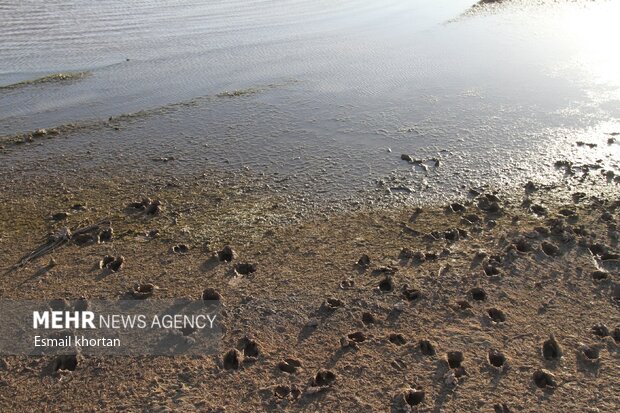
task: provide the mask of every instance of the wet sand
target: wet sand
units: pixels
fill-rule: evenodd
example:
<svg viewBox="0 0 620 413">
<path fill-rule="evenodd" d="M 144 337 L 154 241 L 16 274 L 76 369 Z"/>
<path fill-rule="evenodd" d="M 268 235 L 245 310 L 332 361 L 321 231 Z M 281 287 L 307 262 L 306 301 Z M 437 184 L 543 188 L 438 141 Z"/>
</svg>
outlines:
<svg viewBox="0 0 620 413">
<path fill-rule="evenodd" d="M 162 162 L 152 162 L 132 174 L 113 162 L 95 172 L 86 172 L 68 161 L 51 169 L 64 174 L 51 174 L 34 164 L 29 172 L 4 170 L 0 200 L 0 239 L 2 268 L 9 268 L 40 243 L 46 234 L 109 220 L 113 231 L 112 238 L 75 239 L 51 253 L 4 274 L 0 291 L 3 298 L 38 299 L 114 298 L 124 297 L 136 282 L 159 286 L 153 297 L 200 297 L 205 288 L 214 288 L 223 297 L 225 335 L 218 355 L 199 357 L 79 357 L 77 365 L 60 365 L 50 357 L 3 357 L 0 372 L 0 409 L 4 411 L 285 411 L 567 411 L 613 412 L 620 402 L 617 389 L 620 340 L 618 231 L 620 199 L 617 182 L 597 169 L 574 169 L 568 161 L 557 165 L 567 176 L 552 185 L 533 184 L 496 192 L 488 186 L 470 190 L 467 196 L 449 203 L 408 206 L 343 208 L 330 213 L 274 190 L 252 173 L 202 171 L 180 178 L 156 173 Z M 95 266 L 106 255 L 125 258 L 120 270 L 105 274 Z M 145 198 L 161 201 L 154 215 L 129 206 Z M 231 263 L 218 260 L 218 252 L 228 245 L 237 253 Z M 255 273 L 238 274 L 236 264 L 255 265 Z M 245 354 L 248 338 L 258 344 L 258 354 Z M 224 359 L 233 348 L 240 352 L 239 364 Z M 32 144 L 17 145 L 26 156 Z M 549 341 L 552 334 L 561 351 Z"/>
</svg>

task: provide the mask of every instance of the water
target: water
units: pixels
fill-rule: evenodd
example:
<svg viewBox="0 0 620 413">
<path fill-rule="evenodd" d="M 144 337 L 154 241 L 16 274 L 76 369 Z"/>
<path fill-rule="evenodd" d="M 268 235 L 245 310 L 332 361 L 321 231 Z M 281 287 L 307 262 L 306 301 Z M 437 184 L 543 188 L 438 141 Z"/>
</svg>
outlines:
<svg viewBox="0 0 620 413">
<path fill-rule="evenodd" d="M 515 1 L 471 12 L 472 0 L 330 1 L 71 1 L 0 1 L 0 86 L 61 72 L 88 71 L 91 75 L 74 81 L 30 85 L 0 90 L 0 135 L 152 109 L 151 115 L 130 122 L 112 135 L 108 129 L 76 134 L 74 139 L 29 152 L 28 160 L 13 155 L 12 165 L 70 151 L 80 163 L 81 149 L 118 151 L 142 161 L 158 154 L 174 154 L 183 161 L 171 168 L 244 167 L 285 176 L 302 186 L 329 193 L 356 191 L 382 180 L 384 185 L 449 192 L 476 181 L 493 181 L 499 185 L 553 175 L 550 158 L 567 155 L 591 162 L 602 159 L 605 169 L 618 169 L 619 145 L 606 145 L 609 132 L 620 131 L 620 57 L 618 52 L 620 1 Z M 441 168 L 423 171 L 399 160 L 402 152 L 421 159 L 442 158 Z M 596 142 L 599 146 L 590 152 L 573 150 L 576 140 Z M 247 89 L 257 92 L 237 97 L 217 97 L 221 92 Z"/>
</svg>

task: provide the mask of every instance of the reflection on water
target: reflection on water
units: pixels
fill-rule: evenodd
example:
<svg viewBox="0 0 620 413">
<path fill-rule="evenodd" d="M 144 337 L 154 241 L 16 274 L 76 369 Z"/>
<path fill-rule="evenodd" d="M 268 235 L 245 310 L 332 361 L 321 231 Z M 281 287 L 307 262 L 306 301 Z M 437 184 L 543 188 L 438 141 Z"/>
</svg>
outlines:
<svg viewBox="0 0 620 413">
<path fill-rule="evenodd" d="M 227 157 L 249 166 L 288 165 L 284 170 L 309 173 L 345 164 L 356 173 L 342 169 L 341 186 L 354 177 L 377 178 L 396 168 L 412 169 L 398 162 L 400 153 L 449 158 L 447 169 L 464 180 L 481 179 L 491 171 L 499 176 L 522 170 L 536 173 L 537 158 L 569 147 L 575 139 L 606 140 L 604 133 L 620 130 L 620 64 L 616 43 L 620 36 L 620 1 L 508 1 L 471 10 L 472 0 L 310 1 L 210 1 L 186 0 L 146 1 L 0 1 L 3 23 L 0 27 L 0 86 L 65 71 L 89 71 L 92 75 L 70 82 L 35 84 L 13 89 L 0 89 L 0 135 L 158 107 L 206 96 L 200 105 L 152 117 L 120 142 L 172 143 L 190 159 L 217 163 Z M 203 154 L 178 136 L 191 136 L 200 144 L 221 145 L 222 139 L 235 144 L 233 153 Z M 217 93 L 256 87 L 261 93 L 218 101 Z M 616 147 L 611 145 L 603 156 L 613 164 Z"/>
</svg>

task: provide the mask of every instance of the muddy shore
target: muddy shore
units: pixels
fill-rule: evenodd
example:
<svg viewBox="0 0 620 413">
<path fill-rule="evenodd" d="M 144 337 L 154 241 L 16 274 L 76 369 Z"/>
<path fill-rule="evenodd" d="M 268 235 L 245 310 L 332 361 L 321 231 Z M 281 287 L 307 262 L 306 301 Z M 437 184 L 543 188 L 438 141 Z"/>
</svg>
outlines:
<svg viewBox="0 0 620 413">
<path fill-rule="evenodd" d="M 120 298 L 136 283 L 157 285 L 154 297 L 200 297 L 205 289 L 213 288 L 222 296 L 225 332 L 219 355 L 199 357 L 79 357 L 74 365 L 43 357 L 3 357 L 0 367 L 0 409 L 4 411 L 456 411 L 510 412 L 549 411 L 613 412 L 619 404 L 620 301 L 619 254 L 620 193 L 615 180 L 598 172 L 570 171 L 570 163 L 557 166 L 573 173 L 573 179 L 543 185 L 535 183 L 499 191 L 487 187 L 471 188 L 467 196 L 450 202 L 419 207 L 403 204 L 388 208 L 379 205 L 337 209 L 330 213 L 277 191 L 250 174 L 206 171 L 182 179 L 156 174 L 153 166 L 133 174 L 111 166 L 94 174 L 68 164 L 57 167 L 64 175 L 47 175 L 33 167 L 29 174 L 4 169 L 0 199 L 0 259 L 5 272 L 0 287 L 2 298 L 37 299 Z M 73 231 L 104 220 L 101 229 L 76 238 L 42 256 L 11 269 L 24 255 L 64 228 Z M 106 256 L 124 257 L 115 271 L 102 271 L 96 264 Z M 236 252 L 233 261 L 220 261 L 218 254 L 228 245 Z M 234 348 L 241 353 L 237 364 L 224 359 Z M 256 344 L 252 356 L 243 354 L 249 338 Z M 252 271 L 238 271 L 240 264 L 250 264 Z"/>
</svg>

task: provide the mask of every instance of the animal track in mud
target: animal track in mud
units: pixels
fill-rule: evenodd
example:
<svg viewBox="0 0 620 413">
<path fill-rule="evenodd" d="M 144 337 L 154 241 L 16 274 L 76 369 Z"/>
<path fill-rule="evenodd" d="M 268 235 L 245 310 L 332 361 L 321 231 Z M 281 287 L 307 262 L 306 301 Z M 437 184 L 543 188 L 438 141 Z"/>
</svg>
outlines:
<svg viewBox="0 0 620 413">
<path fill-rule="evenodd" d="M 406 403 L 410 406 L 416 406 L 424 402 L 425 396 L 425 391 L 418 389 L 408 389 L 403 392 L 403 397 Z"/>
<path fill-rule="evenodd" d="M 242 359 L 241 353 L 236 349 L 231 349 L 224 355 L 223 362 L 224 369 L 229 370 L 238 370 L 240 367 Z"/>
<path fill-rule="evenodd" d="M 606 337 L 610 335 L 610 333 L 609 328 L 605 325 L 601 323 L 597 324 L 595 324 L 591 329 L 592 334 L 593 334 L 599 337 Z"/>
<path fill-rule="evenodd" d="M 563 353 L 562 349 L 560 345 L 553 334 L 551 334 L 549 339 L 544 342 L 542 348 L 542 354 L 544 359 L 550 361 L 554 361 L 559 359 L 562 357 Z"/>
<path fill-rule="evenodd" d="M 534 382 L 536 386 L 542 389 L 549 387 L 556 387 L 557 383 L 554 375 L 549 371 L 545 369 L 541 369 L 534 372 L 532 377 Z"/>
<path fill-rule="evenodd" d="M 620 344 L 620 327 L 616 327 L 612 333 L 612 337 L 617 344 Z"/>
<path fill-rule="evenodd" d="M 245 263 L 237 263 L 239 264 L 235 264 L 234 269 L 238 274 L 243 275 L 249 275 L 255 272 L 256 272 L 256 266 L 255 264 Z"/>
<path fill-rule="evenodd" d="M 364 333 L 360 331 L 355 331 L 357 332 L 349 333 L 347 336 L 349 340 L 350 341 L 356 343 L 361 343 L 365 341 L 366 341 L 366 337 Z"/>
<path fill-rule="evenodd" d="M 346 279 L 344 280 L 342 280 L 339 285 L 342 290 L 346 290 L 353 289 L 355 285 L 355 284 L 354 280 Z"/>
<path fill-rule="evenodd" d="M 491 349 L 488 353 L 488 357 L 489 363 L 493 366 L 497 368 L 501 368 L 506 363 L 506 359 L 505 355 L 501 352 L 497 350 L 493 349 Z"/>
<path fill-rule="evenodd" d="M 77 355 L 59 355 L 54 362 L 53 371 L 75 371 L 79 363 Z"/>
<path fill-rule="evenodd" d="M 500 271 L 499 267 L 493 264 L 488 264 L 484 267 L 484 271 L 487 276 L 491 277 L 495 276 L 499 276 L 501 272 Z"/>
<path fill-rule="evenodd" d="M 599 360 L 600 354 L 600 350 L 598 347 L 594 346 L 582 345 L 580 348 L 581 353 L 585 358 L 586 359 L 590 361 L 595 361 Z"/>
<path fill-rule="evenodd" d="M 370 258 L 367 254 L 363 254 L 358 260 L 356 263 L 356 265 L 362 269 L 367 269 L 370 265 L 371 264 L 371 260 Z"/>
<path fill-rule="evenodd" d="M 220 301 L 222 298 L 221 294 L 216 290 L 210 287 L 203 290 L 201 297 L 202 300 L 207 301 Z"/>
<path fill-rule="evenodd" d="M 330 311 L 334 311 L 339 308 L 344 307 L 344 303 L 342 300 L 335 298 L 327 298 L 323 304 L 323 308 L 324 308 Z"/>
<path fill-rule="evenodd" d="M 155 215 L 160 214 L 163 203 L 158 200 L 152 200 L 148 198 L 144 198 L 142 201 L 138 202 L 129 203 L 128 208 L 129 210 L 138 212 L 142 212 L 147 215 Z"/>
<path fill-rule="evenodd" d="M 454 306 L 452 306 L 453 309 L 458 310 L 467 310 L 472 308 L 472 306 L 468 301 L 464 300 L 457 300 Z"/>
<path fill-rule="evenodd" d="M 610 278 L 610 274 L 606 271 L 600 270 L 594 270 L 591 275 L 594 281 L 598 281 L 598 282 L 607 280 Z"/>
<path fill-rule="evenodd" d="M 389 292 L 393 291 L 394 287 L 392 279 L 389 275 L 385 276 L 379 284 L 378 286 L 380 291 L 385 292 Z"/>
<path fill-rule="evenodd" d="M 106 255 L 99 263 L 99 269 L 107 269 L 112 272 L 117 272 L 121 270 L 125 262 L 125 258 L 122 256 L 117 257 Z"/>
<path fill-rule="evenodd" d="M 363 312 L 362 315 L 361 319 L 364 324 L 367 325 L 374 324 L 376 323 L 376 319 L 374 315 L 372 313 L 368 312 Z"/>
<path fill-rule="evenodd" d="M 547 241 L 543 241 L 541 244 L 541 248 L 545 255 L 546 255 L 550 257 L 556 257 L 560 255 L 560 251 L 558 246 Z"/>
<path fill-rule="evenodd" d="M 486 292 L 483 288 L 477 287 L 475 287 L 470 290 L 470 294 L 473 300 L 478 301 L 482 301 L 486 300 L 487 296 Z"/>
<path fill-rule="evenodd" d="M 141 284 L 136 282 L 133 286 L 130 292 L 133 297 L 137 299 L 145 299 L 152 296 L 157 288 L 153 284 L 147 283 Z"/>
<path fill-rule="evenodd" d="M 389 341 L 394 344 L 397 345 L 403 345 L 407 343 L 407 341 L 403 335 L 399 333 L 390 333 L 388 337 Z"/>
<path fill-rule="evenodd" d="M 435 347 L 431 341 L 424 339 L 420 340 L 418 345 L 422 354 L 428 356 L 432 356 L 436 354 L 436 350 Z"/>
<path fill-rule="evenodd" d="M 315 376 L 312 381 L 312 385 L 316 387 L 324 387 L 331 386 L 336 380 L 336 374 L 329 370 L 319 370 Z"/>
<path fill-rule="evenodd" d="M 290 386 L 288 385 L 277 385 L 274 389 L 274 396 L 278 399 L 286 399 L 295 400 L 299 398 L 301 394 L 301 391 L 297 385 L 294 384 Z"/>
<path fill-rule="evenodd" d="M 487 310 L 488 315 L 494 323 L 502 323 L 506 321 L 506 317 L 505 313 L 501 310 L 496 308 L 491 308 Z"/>
<path fill-rule="evenodd" d="M 447 353 L 447 361 L 450 368 L 453 369 L 460 367 L 461 367 L 462 362 L 464 361 L 464 356 L 462 352 L 458 351 L 451 351 Z"/>
<path fill-rule="evenodd" d="M 226 245 L 219 251 L 217 253 L 218 258 L 220 262 L 230 262 L 234 259 L 235 259 L 237 254 L 236 253 L 230 246 Z"/>
<path fill-rule="evenodd" d="M 414 301 L 419 299 L 422 298 L 422 294 L 420 290 L 409 286 L 408 284 L 404 284 L 402 288 L 402 293 L 405 298 L 409 301 Z"/>
<path fill-rule="evenodd" d="M 288 358 L 281 361 L 278 364 L 278 366 L 279 370 L 291 374 L 298 372 L 302 365 L 302 363 L 298 360 L 290 358 Z"/>
<path fill-rule="evenodd" d="M 189 248 L 187 245 L 183 244 L 178 244 L 180 245 L 176 245 L 171 248 L 171 251 L 176 254 L 180 254 L 183 255 L 189 253 Z"/>
<path fill-rule="evenodd" d="M 495 413 L 511 413 L 511 412 L 507 404 L 506 403 L 502 403 L 500 404 L 498 403 L 494 405 L 494 409 Z"/>
<path fill-rule="evenodd" d="M 245 360 L 251 361 L 255 360 L 259 357 L 260 353 L 260 347 L 256 340 L 246 337 L 240 340 L 240 345 L 243 350 L 243 355 Z"/>
<path fill-rule="evenodd" d="M 527 253 L 533 250 L 531 243 L 524 238 L 519 238 L 519 239 L 515 241 L 514 245 L 517 250 L 518 251 L 522 253 Z"/>
</svg>

